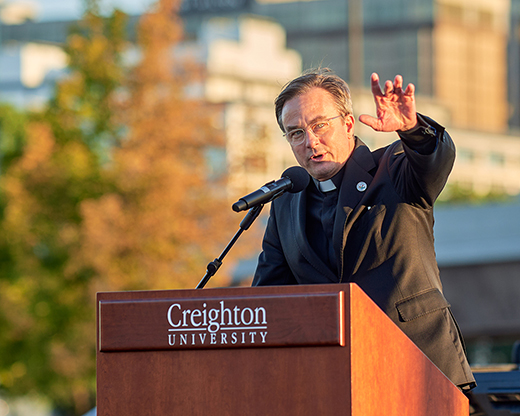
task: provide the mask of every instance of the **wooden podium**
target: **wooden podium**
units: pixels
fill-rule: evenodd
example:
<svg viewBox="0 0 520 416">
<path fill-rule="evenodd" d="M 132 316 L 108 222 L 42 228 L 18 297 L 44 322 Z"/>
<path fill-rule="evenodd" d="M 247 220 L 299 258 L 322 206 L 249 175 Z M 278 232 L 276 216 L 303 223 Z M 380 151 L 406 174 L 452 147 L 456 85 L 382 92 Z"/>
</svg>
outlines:
<svg viewBox="0 0 520 416">
<path fill-rule="evenodd" d="M 97 416 L 229 415 L 234 416 L 270 415 L 319 416 L 336 415 L 371 416 L 468 416 L 468 400 L 355 284 L 326 285 L 98 293 Z"/>
</svg>

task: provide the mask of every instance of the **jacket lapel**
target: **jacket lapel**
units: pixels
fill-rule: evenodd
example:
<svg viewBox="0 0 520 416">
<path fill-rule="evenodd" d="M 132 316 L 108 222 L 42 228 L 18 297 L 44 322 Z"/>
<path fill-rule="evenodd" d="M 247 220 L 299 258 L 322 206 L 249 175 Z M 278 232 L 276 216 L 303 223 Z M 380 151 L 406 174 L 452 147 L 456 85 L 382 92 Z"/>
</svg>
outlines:
<svg viewBox="0 0 520 416">
<path fill-rule="evenodd" d="M 296 214 L 289 216 L 292 220 L 290 232 L 294 235 L 297 248 L 301 254 L 314 269 L 323 277 L 325 281 L 334 283 L 338 282 L 338 276 L 336 276 L 316 253 L 307 242 L 306 227 L 306 202 L 307 190 L 294 194 L 290 206 L 290 210 Z"/>
<path fill-rule="evenodd" d="M 333 234 L 333 243 L 336 251 L 336 255 L 339 260 L 339 275 L 342 276 L 344 267 L 343 262 L 343 253 L 348 233 L 358 215 L 363 211 L 362 199 L 366 194 L 368 188 L 372 182 L 373 176 L 369 173 L 376 165 L 373 155 L 365 144 L 358 138 L 356 138 L 356 146 L 345 167 L 343 179 L 341 184 Z"/>
<path fill-rule="evenodd" d="M 333 243 L 339 263 L 338 275 L 332 271 L 314 251 L 307 242 L 306 227 L 306 206 L 307 190 L 292 195 L 290 209 L 296 215 L 290 215 L 291 220 L 290 231 L 295 237 L 296 246 L 300 253 L 313 268 L 317 270 L 324 280 L 332 282 L 338 282 L 338 276 L 342 277 L 343 269 L 343 251 L 346 241 L 347 234 L 355 219 L 363 209 L 360 203 L 366 192 L 363 188 L 362 181 L 369 187 L 373 178 L 369 171 L 376 167 L 373 155 L 368 148 L 360 139 L 356 137 L 356 146 L 345 167 L 343 178 L 339 191 L 338 202 L 333 233 Z"/>
</svg>

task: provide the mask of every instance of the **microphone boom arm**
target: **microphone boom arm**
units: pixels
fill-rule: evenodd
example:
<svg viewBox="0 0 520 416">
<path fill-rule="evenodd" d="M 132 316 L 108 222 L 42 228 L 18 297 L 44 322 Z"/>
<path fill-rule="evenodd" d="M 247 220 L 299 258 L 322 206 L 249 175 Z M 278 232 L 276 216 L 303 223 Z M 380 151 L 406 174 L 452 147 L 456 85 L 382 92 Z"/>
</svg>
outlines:
<svg viewBox="0 0 520 416">
<path fill-rule="evenodd" d="M 222 264 L 224 258 L 241 235 L 246 229 L 247 231 L 259 215 L 263 208 L 265 204 L 259 204 L 251 208 L 241 222 L 239 226 L 240 228 L 236 233 L 223 251 L 220 256 L 208 264 L 206 273 L 197 286 L 196 289 L 200 289 L 204 288 L 207 283 L 216 273 Z"/>
</svg>

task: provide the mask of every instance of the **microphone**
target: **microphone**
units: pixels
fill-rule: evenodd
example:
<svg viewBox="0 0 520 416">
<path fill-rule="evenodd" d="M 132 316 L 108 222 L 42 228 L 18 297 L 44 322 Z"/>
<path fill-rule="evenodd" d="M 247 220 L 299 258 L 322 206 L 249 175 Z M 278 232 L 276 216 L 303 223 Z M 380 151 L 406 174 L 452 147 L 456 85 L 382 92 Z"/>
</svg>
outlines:
<svg viewBox="0 0 520 416">
<path fill-rule="evenodd" d="M 271 201 L 282 194 L 287 191 L 291 193 L 297 193 L 306 188 L 310 180 L 310 177 L 308 173 L 304 168 L 297 166 L 293 166 L 283 172 L 281 179 L 267 183 L 259 189 L 241 198 L 231 206 L 236 213 L 253 207 L 257 205 L 263 204 Z"/>
</svg>

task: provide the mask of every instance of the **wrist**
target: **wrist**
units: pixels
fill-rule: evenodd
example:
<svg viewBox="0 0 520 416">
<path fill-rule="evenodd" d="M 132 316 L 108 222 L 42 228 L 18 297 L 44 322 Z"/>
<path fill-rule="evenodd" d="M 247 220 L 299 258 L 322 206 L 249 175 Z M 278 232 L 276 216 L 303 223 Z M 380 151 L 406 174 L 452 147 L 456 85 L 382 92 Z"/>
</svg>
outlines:
<svg viewBox="0 0 520 416">
<path fill-rule="evenodd" d="M 417 114 L 415 118 L 415 123 L 411 123 L 407 124 L 397 131 L 399 133 L 408 133 L 412 132 L 416 130 L 420 127 L 428 127 L 428 124 L 424 122 L 421 117 L 417 117 Z"/>
</svg>

